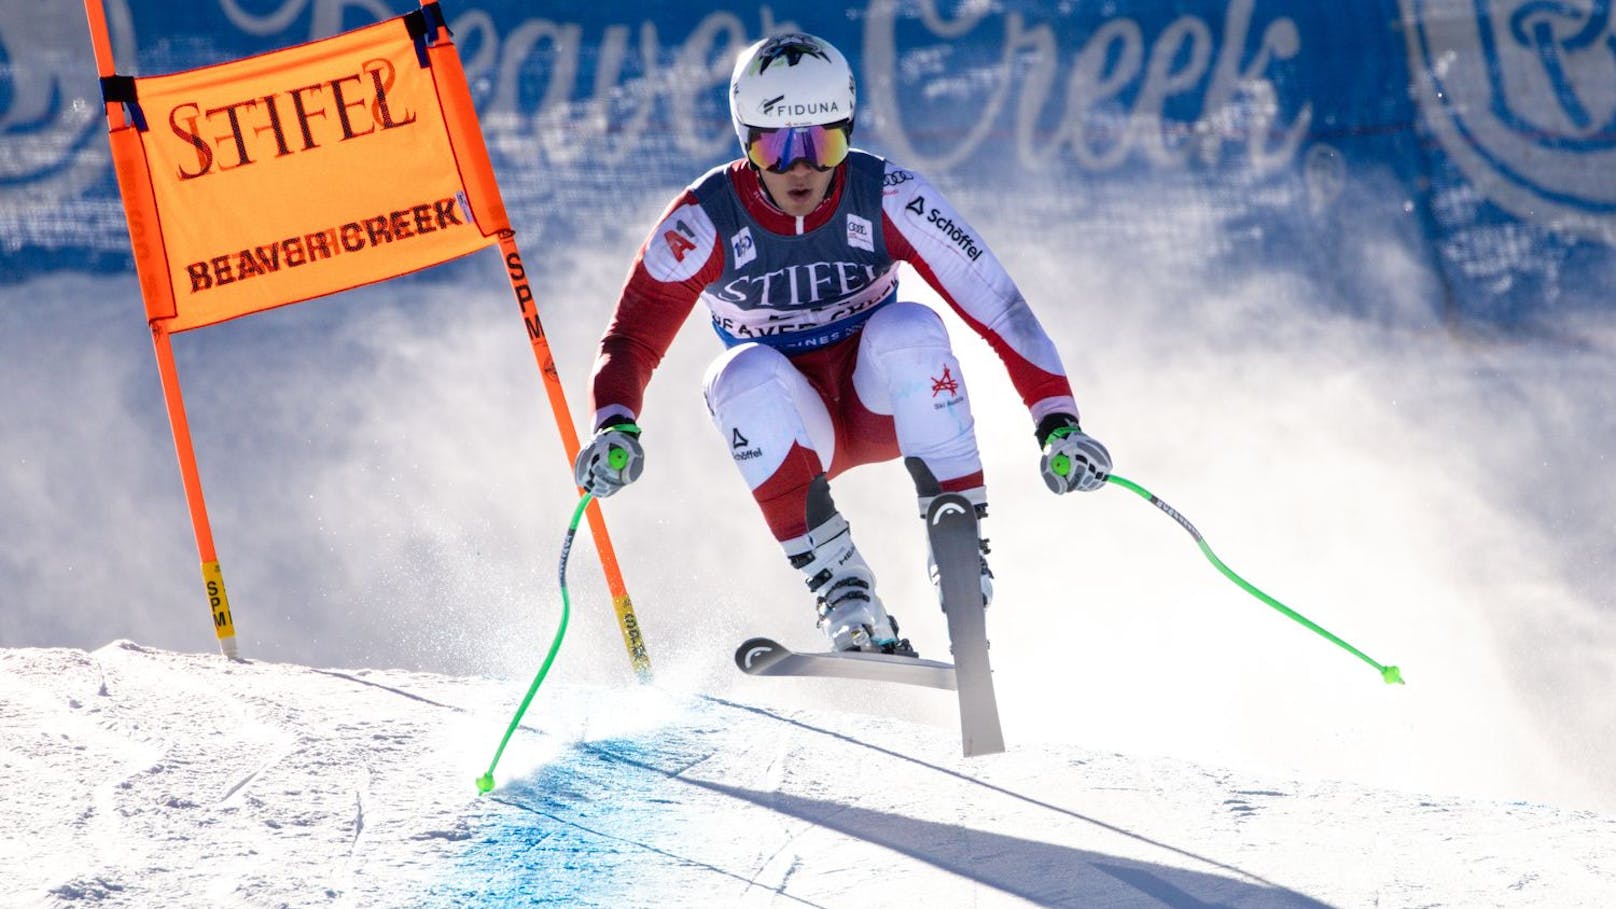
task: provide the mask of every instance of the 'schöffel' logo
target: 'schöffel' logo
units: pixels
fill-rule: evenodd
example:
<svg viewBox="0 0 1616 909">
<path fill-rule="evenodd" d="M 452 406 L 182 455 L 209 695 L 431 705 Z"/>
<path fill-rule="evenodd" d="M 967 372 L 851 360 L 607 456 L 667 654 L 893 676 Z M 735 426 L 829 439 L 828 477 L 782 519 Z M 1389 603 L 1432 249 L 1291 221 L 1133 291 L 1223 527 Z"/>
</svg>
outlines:
<svg viewBox="0 0 1616 909">
<path fill-rule="evenodd" d="M 1481 193 L 1517 217 L 1616 241 L 1616 140 L 1616 35 L 1609 0 L 1563 3 L 1556 0 L 1471 0 L 1467 16 L 1453 2 L 1402 0 L 1410 62 L 1423 112 L 1446 152 Z"/>
<path fill-rule="evenodd" d="M 731 442 L 733 459 L 738 462 L 752 460 L 762 457 L 763 453 L 761 447 L 753 446 L 749 439 L 742 434 L 737 426 L 732 431 L 732 437 Z"/>
</svg>

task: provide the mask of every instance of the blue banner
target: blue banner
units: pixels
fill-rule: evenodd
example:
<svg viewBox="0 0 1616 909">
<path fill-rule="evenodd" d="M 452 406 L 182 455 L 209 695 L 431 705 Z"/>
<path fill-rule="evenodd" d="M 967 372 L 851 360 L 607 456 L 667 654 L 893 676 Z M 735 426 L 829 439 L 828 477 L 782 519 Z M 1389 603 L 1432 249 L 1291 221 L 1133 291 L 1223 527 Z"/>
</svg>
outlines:
<svg viewBox="0 0 1616 909">
<path fill-rule="evenodd" d="M 1361 0 L 1353 5 L 1244 0 L 1008 0 L 995 4 L 886 0 L 792 13 L 736 4 L 638 6 L 447 1 L 443 7 L 460 50 L 502 188 L 520 234 L 547 243 L 597 242 L 628 217 L 647 223 L 672 193 L 703 170 L 737 154 L 724 91 L 736 50 L 765 34 L 797 27 L 833 40 L 859 72 L 860 114 L 854 143 L 924 172 L 977 220 L 1020 224 L 1036 242 L 1139 248 L 1165 259 L 1211 261 L 1228 276 L 1255 263 L 1288 265 L 1320 289 L 1321 302 L 1367 313 L 1387 311 L 1387 290 L 1367 266 L 1387 249 L 1409 260 L 1446 317 L 1504 325 L 1540 320 L 1568 307 L 1600 305 L 1616 234 L 1616 42 L 1609 0 Z M 56 269 L 111 271 L 131 268 L 126 229 L 110 170 L 102 110 L 83 14 L 76 4 L 0 3 L 0 281 Z M 306 41 L 408 11 L 400 0 L 107 0 L 118 70 L 139 75 L 190 68 Z"/>
</svg>

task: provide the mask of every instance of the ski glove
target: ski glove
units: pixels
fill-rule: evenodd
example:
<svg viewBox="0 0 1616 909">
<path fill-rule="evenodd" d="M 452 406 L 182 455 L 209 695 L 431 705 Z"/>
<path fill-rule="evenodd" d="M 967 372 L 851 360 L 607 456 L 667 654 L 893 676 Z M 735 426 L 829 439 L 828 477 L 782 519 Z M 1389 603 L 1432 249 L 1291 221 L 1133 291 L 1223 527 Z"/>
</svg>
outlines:
<svg viewBox="0 0 1616 909">
<path fill-rule="evenodd" d="M 1069 414 L 1053 414 L 1040 423 L 1037 433 L 1042 449 L 1040 468 L 1045 483 L 1055 494 L 1063 494 L 1074 490 L 1091 491 L 1102 487 L 1112 468 L 1110 456 L 1104 445 L 1081 430 L 1076 417 Z"/>
<path fill-rule="evenodd" d="M 643 470 L 644 452 L 639 440 L 640 428 L 632 423 L 620 423 L 601 427 L 591 441 L 580 449 L 574 464 L 574 474 L 577 485 L 597 498 L 608 497 L 638 479 Z"/>
</svg>

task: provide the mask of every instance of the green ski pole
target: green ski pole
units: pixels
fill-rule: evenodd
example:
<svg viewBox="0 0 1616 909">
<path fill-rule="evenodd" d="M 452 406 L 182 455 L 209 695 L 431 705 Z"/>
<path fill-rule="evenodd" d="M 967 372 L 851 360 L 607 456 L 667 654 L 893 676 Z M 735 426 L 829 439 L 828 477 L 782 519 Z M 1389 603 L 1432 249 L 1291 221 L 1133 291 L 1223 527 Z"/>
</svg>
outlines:
<svg viewBox="0 0 1616 909">
<path fill-rule="evenodd" d="M 566 582 L 566 569 L 571 547 L 581 519 L 592 496 L 586 491 L 581 497 L 572 515 L 561 550 L 559 569 L 559 576 L 562 601 L 562 613 L 558 628 L 548 652 L 542 664 L 510 722 L 486 772 L 475 781 L 480 794 L 490 792 L 494 787 L 493 773 L 506 747 L 551 667 L 564 638 L 570 615 L 570 602 Z"/>
<path fill-rule="evenodd" d="M 1228 568 L 1215 554 L 1197 529 L 1179 512 L 1136 483 L 1111 473 L 1105 481 L 1133 492 L 1148 501 L 1177 522 L 1191 535 L 1204 555 L 1224 576 L 1261 601 L 1374 667 L 1387 684 L 1405 684 L 1398 666 L 1383 665 L 1348 643 L 1262 591 Z M 1054 467 L 1059 472 L 1059 464 Z"/>
</svg>

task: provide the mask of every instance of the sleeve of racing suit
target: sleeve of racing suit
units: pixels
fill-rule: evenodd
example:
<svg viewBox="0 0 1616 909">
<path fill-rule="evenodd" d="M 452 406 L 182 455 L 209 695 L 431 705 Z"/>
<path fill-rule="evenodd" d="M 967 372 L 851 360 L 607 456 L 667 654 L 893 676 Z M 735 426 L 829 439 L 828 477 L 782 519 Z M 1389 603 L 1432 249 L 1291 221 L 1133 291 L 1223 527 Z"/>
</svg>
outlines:
<svg viewBox="0 0 1616 909">
<path fill-rule="evenodd" d="M 883 205 L 883 230 L 888 251 L 896 259 L 908 262 L 999 355 L 1035 424 L 1053 413 L 1079 413 L 1056 347 L 1015 284 L 977 232 L 956 212 L 947 200 L 919 174 L 888 164 L 884 182 Z"/>
<path fill-rule="evenodd" d="M 689 190 L 675 200 L 639 249 L 598 349 L 590 390 L 594 427 L 638 419 L 647 383 L 706 285 L 717 279 L 723 268 L 723 251 L 716 240 L 716 228 Z"/>
</svg>

